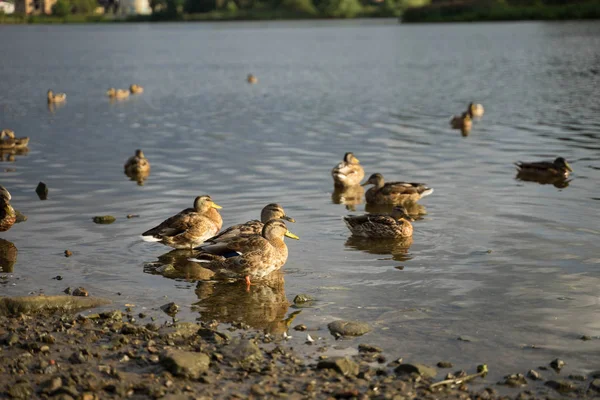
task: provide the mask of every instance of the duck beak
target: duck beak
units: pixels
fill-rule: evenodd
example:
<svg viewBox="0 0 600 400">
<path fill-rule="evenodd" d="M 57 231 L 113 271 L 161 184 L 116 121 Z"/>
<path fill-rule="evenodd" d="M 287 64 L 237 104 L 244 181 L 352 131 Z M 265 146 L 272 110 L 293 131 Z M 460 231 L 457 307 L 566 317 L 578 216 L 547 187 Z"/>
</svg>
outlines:
<svg viewBox="0 0 600 400">
<path fill-rule="evenodd" d="M 363 183 L 359 186 L 366 186 L 372 183 L 369 181 L 367 181 Z"/>
<path fill-rule="evenodd" d="M 222 209 L 222 207 L 217 204 L 213 202 L 212 201 L 211 207 L 215 208 L 216 209 Z"/>
<path fill-rule="evenodd" d="M 283 219 L 290 222 L 294 223 L 296 222 L 294 218 L 284 215 L 282 218 Z"/>
<path fill-rule="evenodd" d="M 299 237 L 289 231 L 286 231 L 285 236 L 290 238 L 292 239 L 299 240 Z"/>
<path fill-rule="evenodd" d="M 565 161 L 565 165 L 568 171 L 573 172 L 573 171 L 570 165 L 566 162 Z"/>
<path fill-rule="evenodd" d="M 357 158 L 355 158 L 357 164 L 360 163 L 360 160 Z"/>
</svg>

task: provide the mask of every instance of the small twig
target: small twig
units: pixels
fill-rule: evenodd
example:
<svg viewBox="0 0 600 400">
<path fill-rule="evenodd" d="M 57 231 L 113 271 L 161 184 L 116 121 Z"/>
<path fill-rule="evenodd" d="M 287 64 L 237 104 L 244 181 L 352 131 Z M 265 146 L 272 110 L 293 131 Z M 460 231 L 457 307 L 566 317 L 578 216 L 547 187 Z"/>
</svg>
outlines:
<svg viewBox="0 0 600 400">
<path fill-rule="evenodd" d="M 430 390 L 438 386 L 446 385 L 450 384 L 451 385 L 456 385 L 460 384 L 465 383 L 478 377 L 484 377 L 488 373 L 488 369 L 486 364 L 482 364 L 484 365 L 479 365 L 477 369 L 478 371 L 477 373 L 469 375 L 459 378 L 449 379 L 434 383 L 434 384 L 430 385 Z"/>
</svg>

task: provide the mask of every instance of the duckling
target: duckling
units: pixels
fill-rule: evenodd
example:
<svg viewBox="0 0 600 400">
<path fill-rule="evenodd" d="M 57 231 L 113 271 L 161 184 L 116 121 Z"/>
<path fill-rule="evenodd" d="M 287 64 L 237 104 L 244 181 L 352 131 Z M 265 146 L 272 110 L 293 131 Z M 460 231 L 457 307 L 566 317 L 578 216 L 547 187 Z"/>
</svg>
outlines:
<svg viewBox="0 0 600 400">
<path fill-rule="evenodd" d="M 14 133 L 10 135 L 11 130 L 2 130 L 0 133 L 0 150 L 11 150 L 16 148 L 16 141 L 14 138 Z"/>
<path fill-rule="evenodd" d="M 421 198 L 430 195 L 434 190 L 421 183 L 395 182 L 391 182 L 385 183 L 382 174 L 376 173 L 369 177 L 362 187 L 370 184 L 375 185 L 367 191 L 365 195 L 367 204 L 401 204 L 405 202 L 415 202 Z"/>
<path fill-rule="evenodd" d="M 231 226 L 219 234 L 205 241 L 208 243 L 213 243 L 226 242 L 242 236 L 255 235 L 260 235 L 265 223 L 273 219 L 282 219 L 294 223 L 294 219 L 286 215 L 284 209 L 278 204 L 272 203 L 267 205 L 262 209 L 260 222 L 259 220 L 252 220 L 245 223 Z"/>
<path fill-rule="evenodd" d="M 0 185 L 0 233 L 9 230 L 16 221 L 17 217 L 14 208 L 10 204 L 11 196 L 7 189 Z"/>
<path fill-rule="evenodd" d="M 15 135 L 13 130 L 9 129 L 5 129 L 0 132 L 0 140 L 4 140 L 5 138 L 9 138 L 14 140 L 14 148 L 17 149 L 22 149 L 27 147 L 29 142 L 29 137 L 15 138 Z"/>
<path fill-rule="evenodd" d="M 258 83 L 258 79 L 252 74 L 248 74 L 247 78 L 247 82 L 251 84 L 255 84 Z"/>
<path fill-rule="evenodd" d="M 120 89 L 110 88 L 107 92 L 107 96 L 112 99 L 120 99 L 129 97 L 130 91 L 125 89 Z"/>
<path fill-rule="evenodd" d="M 49 104 L 54 103 L 61 103 L 65 101 L 66 101 L 66 94 L 64 93 L 58 93 L 54 94 L 52 90 L 48 90 L 47 95 L 47 101 Z"/>
<path fill-rule="evenodd" d="M 450 123 L 453 129 L 460 129 L 465 131 L 469 131 L 472 127 L 472 120 L 468 112 L 464 112 L 459 116 L 453 116 L 451 119 Z"/>
<path fill-rule="evenodd" d="M 190 261 L 202 263 L 202 266 L 215 272 L 217 277 L 226 278 L 245 279 L 248 289 L 251 283 L 251 279 L 260 279 L 281 268 L 288 259 L 288 250 L 283 238 L 287 236 L 298 241 L 299 237 L 289 232 L 283 220 L 275 219 L 267 222 L 263 227 L 261 235 L 253 235 L 242 237 L 226 242 L 206 245 L 200 248 L 201 252 L 194 258 L 190 258 Z"/>
<path fill-rule="evenodd" d="M 136 175 L 145 173 L 150 171 L 150 164 L 146 157 L 141 149 L 137 149 L 134 156 L 129 158 L 124 165 L 124 170 L 126 175 Z"/>
<path fill-rule="evenodd" d="M 130 84 L 129 92 L 130 90 L 131 94 L 139 94 L 143 93 L 144 90 L 143 87 L 140 86 L 136 84 L 132 84 L 131 86 Z"/>
<path fill-rule="evenodd" d="M 553 161 L 529 162 L 519 162 L 515 163 L 518 170 L 518 175 L 533 175 L 541 177 L 561 177 L 566 178 L 573 170 L 566 160 L 562 157 L 558 157 Z"/>
<path fill-rule="evenodd" d="M 345 216 L 344 221 L 353 235 L 371 238 L 403 238 L 412 236 L 413 228 L 411 221 L 414 221 L 408 214 L 407 210 L 402 206 L 398 204 L 392 211 L 391 215 L 379 214 L 370 214 L 358 216 Z"/>
<path fill-rule="evenodd" d="M 359 185 L 364 177 L 364 171 L 359 161 L 352 152 L 347 152 L 344 156 L 343 161 L 341 162 L 332 169 L 331 173 L 336 187 L 347 187 Z"/>
<path fill-rule="evenodd" d="M 202 244 L 207 239 L 215 235 L 222 228 L 222 218 L 217 210 L 223 208 L 214 202 L 209 195 L 197 196 L 194 202 L 194 208 L 188 208 L 169 218 L 157 226 L 143 233 L 142 234 L 142 240 L 150 242 L 159 242 L 165 245 L 178 249 L 191 249 Z"/>
<path fill-rule="evenodd" d="M 477 118 L 482 117 L 484 113 L 484 109 L 482 105 L 480 104 L 475 104 L 472 102 L 470 103 L 469 103 L 467 111 L 470 117 L 473 118 L 473 117 Z"/>
</svg>

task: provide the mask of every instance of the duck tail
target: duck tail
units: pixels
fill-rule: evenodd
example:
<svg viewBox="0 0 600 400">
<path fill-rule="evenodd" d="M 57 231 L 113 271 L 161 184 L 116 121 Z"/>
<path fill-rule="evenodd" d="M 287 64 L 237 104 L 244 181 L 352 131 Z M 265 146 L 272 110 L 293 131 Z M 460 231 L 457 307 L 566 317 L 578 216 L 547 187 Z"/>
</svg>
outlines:
<svg viewBox="0 0 600 400">
<path fill-rule="evenodd" d="M 424 197 L 429 195 L 433 193 L 434 191 L 434 189 L 433 188 L 425 187 L 425 190 L 422 192 L 421 197 Z"/>
<path fill-rule="evenodd" d="M 147 236 L 142 235 L 141 237 L 143 241 L 150 242 L 159 242 L 163 239 L 162 238 L 158 238 L 150 235 L 145 235 Z"/>
</svg>

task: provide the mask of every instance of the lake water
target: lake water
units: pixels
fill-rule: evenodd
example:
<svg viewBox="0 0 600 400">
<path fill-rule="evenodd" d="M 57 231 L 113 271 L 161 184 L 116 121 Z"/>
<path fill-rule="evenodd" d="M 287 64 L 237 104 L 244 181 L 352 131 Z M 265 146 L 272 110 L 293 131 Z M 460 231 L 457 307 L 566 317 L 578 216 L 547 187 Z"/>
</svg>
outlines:
<svg viewBox="0 0 600 400">
<path fill-rule="evenodd" d="M 0 127 L 31 138 L 30 151 L 0 165 L 1 182 L 12 194 L 12 204 L 29 218 L 1 235 L 18 248 L 18 260 L 0 288 L 1 295 L 58 294 L 67 287 L 85 286 L 91 294 L 113 298 L 117 307 L 135 303 L 135 311 L 160 316 L 158 307 L 172 300 L 181 306 L 180 320 L 242 321 L 256 328 L 281 332 L 284 318 L 297 310 L 286 303 L 303 292 L 317 298 L 312 307 L 302 308 L 292 324 L 304 323 L 328 345 L 351 349 L 360 341 L 380 345 L 392 355 L 433 364 L 445 358 L 457 367 L 473 370 L 478 363 L 490 364 L 489 383 L 507 373 L 524 372 L 559 356 L 567 362 L 567 373 L 585 373 L 600 366 L 600 251 L 600 96 L 600 25 L 595 22 L 401 25 L 393 21 L 291 22 L 0 26 Z M 281 276 L 272 284 L 254 286 L 249 294 L 235 284 L 196 283 L 188 264 L 168 255 L 168 247 L 140 241 L 139 234 L 191 204 L 195 196 L 209 193 L 222 208 L 224 227 L 258 217 L 264 204 L 278 201 L 297 222 L 288 227 L 302 239 L 288 242 L 290 256 Z M 341 216 L 365 212 L 365 205 L 335 205 L 330 170 L 348 150 L 355 152 L 368 173 L 380 172 L 388 179 L 426 182 L 435 192 L 420 202 L 427 214 L 416 223 L 413 241 L 377 245 L 351 239 Z M 575 170 L 567 187 L 517 181 L 513 163 L 565 156 Z M 375 331 L 360 339 L 334 342 L 325 325 L 335 319 L 356 319 L 370 323 Z M 449 116 L 462 112 L 469 100 L 482 103 L 487 111 L 466 138 L 449 128 Z M 123 163 L 138 147 L 143 149 L 153 168 L 143 187 L 123 175 Z M 127 87 L 133 82 L 145 86 L 144 94 L 111 103 L 104 93 L 110 87 Z M 48 88 L 68 94 L 66 105 L 49 111 L 45 97 Z M 48 200 L 40 202 L 34 190 L 40 180 L 50 186 Z M 92 216 L 109 214 L 118 218 L 112 225 L 94 225 Z M 305 334 L 290 330 L 296 350 L 304 349 Z M 177 274 L 156 274 L 156 265 L 175 264 Z M 257 86 L 245 83 L 248 72 L 259 77 Z M 63 256 L 65 248 L 75 253 L 70 259 Z"/>
</svg>

